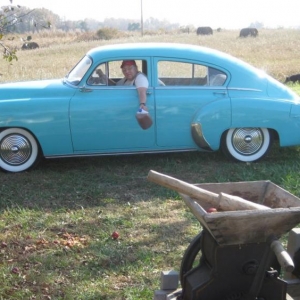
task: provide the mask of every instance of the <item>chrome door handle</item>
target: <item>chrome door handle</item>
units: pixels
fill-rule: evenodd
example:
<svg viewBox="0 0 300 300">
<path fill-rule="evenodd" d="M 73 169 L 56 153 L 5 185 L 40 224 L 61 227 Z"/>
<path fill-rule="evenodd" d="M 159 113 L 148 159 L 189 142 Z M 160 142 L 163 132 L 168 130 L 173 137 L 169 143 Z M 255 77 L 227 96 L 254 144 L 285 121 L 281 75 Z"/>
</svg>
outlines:
<svg viewBox="0 0 300 300">
<path fill-rule="evenodd" d="M 223 95 L 227 95 L 227 92 L 225 91 L 221 91 L 219 92 L 213 92 L 213 94 L 217 95 L 218 94 Z"/>
</svg>

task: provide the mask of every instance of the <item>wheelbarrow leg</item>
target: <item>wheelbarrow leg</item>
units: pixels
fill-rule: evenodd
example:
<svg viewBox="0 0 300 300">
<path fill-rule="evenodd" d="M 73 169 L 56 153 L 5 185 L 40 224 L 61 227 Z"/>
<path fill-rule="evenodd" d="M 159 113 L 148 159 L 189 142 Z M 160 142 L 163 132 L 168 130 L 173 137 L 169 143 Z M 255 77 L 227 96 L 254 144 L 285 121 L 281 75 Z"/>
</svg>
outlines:
<svg viewBox="0 0 300 300">
<path fill-rule="evenodd" d="M 257 297 L 261 289 L 266 273 L 265 271 L 270 263 L 270 259 L 271 259 L 273 253 L 269 250 L 271 249 L 266 248 L 266 249 L 260 263 L 257 271 L 255 275 L 249 291 L 241 300 L 259 300 Z"/>
</svg>

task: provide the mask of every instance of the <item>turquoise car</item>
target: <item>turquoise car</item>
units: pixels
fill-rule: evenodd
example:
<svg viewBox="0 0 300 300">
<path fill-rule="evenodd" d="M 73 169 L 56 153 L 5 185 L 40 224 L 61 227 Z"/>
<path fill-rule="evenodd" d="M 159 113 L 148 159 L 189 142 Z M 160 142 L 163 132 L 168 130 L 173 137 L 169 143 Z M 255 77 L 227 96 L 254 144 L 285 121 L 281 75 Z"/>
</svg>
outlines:
<svg viewBox="0 0 300 300">
<path fill-rule="evenodd" d="M 103 46 L 90 50 L 63 79 L 58 79 L 0 84 L 0 168 L 9 172 L 21 172 L 34 166 L 41 157 L 50 158 L 58 158 L 76 156 L 86 156 L 193 151 L 216 151 L 220 149 L 231 159 L 243 162 L 253 162 L 262 159 L 269 151 L 273 141 L 278 138 L 280 146 L 300 145 L 300 97 L 284 85 L 261 71 L 240 60 L 222 52 L 199 46 L 170 43 L 134 43 Z M 111 80 L 118 82 L 123 76 L 120 66 L 123 60 L 135 60 L 139 70 L 147 76 L 149 83 L 147 94 L 147 106 L 153 122 L 151 127 L 145 130 L 140 127 L 135 115 L 139 107 L 138 93 L 135 86 L 110 85 Z M 100 72 L 106 79 L 100 78 Z"/>
</svg>

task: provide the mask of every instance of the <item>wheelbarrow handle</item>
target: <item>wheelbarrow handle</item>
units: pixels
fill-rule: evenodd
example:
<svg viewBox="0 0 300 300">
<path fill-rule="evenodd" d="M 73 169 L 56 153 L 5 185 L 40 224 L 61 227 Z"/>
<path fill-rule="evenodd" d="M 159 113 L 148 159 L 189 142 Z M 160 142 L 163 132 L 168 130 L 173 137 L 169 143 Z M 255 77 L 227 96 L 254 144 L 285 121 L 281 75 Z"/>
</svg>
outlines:
<svg viewBox="0 0 300 300">
<path fill-rule="evenodd" d="M 266 209 L 270 209 L 269 207 L 258 204 L 244 199 L 240 197 L 235 196 L 223 193 L 217 194 L 188 183 L 164 174 L 162 174 L 152 170 L 150 170 L 147 178 L 148 180 L 174 190 L 178 192 L 186 195 L 194 199 L 199 200 L 200 204 L 202 203 L 211 207 L 214 207 L 218 210 L 230 211 L 241 210 Z"/>
<path fill-rule="evenodd" d="M 272 239 L 270 245 L 271 248 L 275 254 L 279 263 L 283 269 L 287 272 L 292 272 L 294 269 L 294 264 L 292 259 L 282 245 L 279 240 L 275 239 Z"/>
</svg>

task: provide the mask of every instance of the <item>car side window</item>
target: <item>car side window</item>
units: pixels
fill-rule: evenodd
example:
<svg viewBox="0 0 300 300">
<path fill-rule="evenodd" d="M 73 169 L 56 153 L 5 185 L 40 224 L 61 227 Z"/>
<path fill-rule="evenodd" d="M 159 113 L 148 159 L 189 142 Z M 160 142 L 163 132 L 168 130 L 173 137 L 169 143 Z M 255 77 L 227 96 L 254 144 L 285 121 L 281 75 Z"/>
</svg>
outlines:
<svg viewBox="0 0 300 300">
<path fill-rule="evenodd" d="M 174 86 L 203 86 L 207 84 L 208 67 L 203 65 L 197 64 L 179 62 L 171 61 L 159 61 L 157 66 L 158 72 L 158 79 L 159 85 Z M 161 81 L 164 84 L 160 84 Z"/>
<path fill-rule="evenodd" d="M 158 70 L 158 85 L 175 86 L 221 86 L 226 82 L 227 76 L 223 71 L 203 65 L 199 64 L 185 63 L 181 62 L 169 61 L 159 61 L 157 66 Z"/>
<path fill-rule="evenodd" d="M 88 85 L 107 86 L 116 86 L 117 82 L 121 80 L 124 76 L 121 68 L 122 60 L 118 60 L 114 61 L 110 61 L 103 63 L 99 64 L 94 70 L 90 77 L 88 79 L 87 83 Z M 147 62 L 144 60 L 135 60 L 136 63 L 139 71 L 142 71 L 146 76 L 147 74 Z"/>
<path fill-rule="evenodd" d="M 107 74 L 107 67 L 106 63 L 102 63 L 96 67 L 91 75 L 88 79 L 87 84 L 90 85 L 108 85 L 108 78 L 106 74 Z"/>
</svg>

